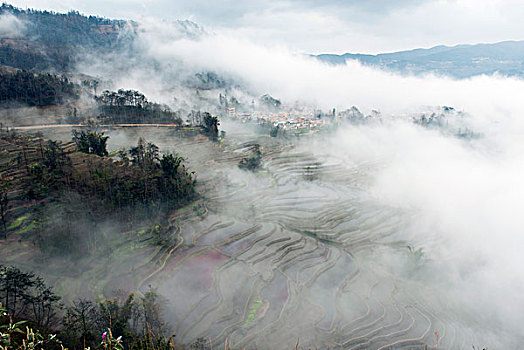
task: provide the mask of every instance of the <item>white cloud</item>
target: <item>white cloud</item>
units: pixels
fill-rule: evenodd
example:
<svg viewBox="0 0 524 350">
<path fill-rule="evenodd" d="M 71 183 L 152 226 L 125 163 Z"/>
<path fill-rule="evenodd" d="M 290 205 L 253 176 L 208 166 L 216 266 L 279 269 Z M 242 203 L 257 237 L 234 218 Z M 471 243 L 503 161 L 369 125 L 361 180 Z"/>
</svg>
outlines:
<svg viewBox="0 0 524 350">
<path fill-rule="evenodd" d="M 26 25 L 20 20 L 14 16 L 10 14 L 4 14 L 0 16 L 0 37 L 7 38 L 16 38 L 21 37 L 25 34 L 26 30 Z"/>
</svg>

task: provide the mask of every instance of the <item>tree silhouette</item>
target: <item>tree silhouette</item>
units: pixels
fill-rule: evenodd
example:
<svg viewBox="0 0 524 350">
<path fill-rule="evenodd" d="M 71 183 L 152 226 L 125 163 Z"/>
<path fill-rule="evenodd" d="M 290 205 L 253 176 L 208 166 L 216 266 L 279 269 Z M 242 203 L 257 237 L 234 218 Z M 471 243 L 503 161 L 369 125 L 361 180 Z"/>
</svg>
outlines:
<svg viewBox="0 0 524 350">
<path fill-rule="evenodd" d="M 79 131 L 75 130 L 72 130 L 73 137 L 72 140 L 76 143 L 78 151 L 89 154 L 94 154 L 100 156 L 108 156 L 107 145 L 107 141 L 109 138 L 108 136 L 104 136 L 104 132 L 89 131 L 87 132 L 83 130 Z"/>
</svg>

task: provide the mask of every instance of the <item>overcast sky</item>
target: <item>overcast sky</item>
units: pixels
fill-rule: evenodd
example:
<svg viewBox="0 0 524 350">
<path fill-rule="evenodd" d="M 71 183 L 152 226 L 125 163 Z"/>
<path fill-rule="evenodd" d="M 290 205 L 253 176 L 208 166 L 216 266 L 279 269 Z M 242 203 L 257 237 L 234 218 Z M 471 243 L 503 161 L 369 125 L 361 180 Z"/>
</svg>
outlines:
<svg viewBox="0 0 524 350">
<path fill-rule="evenodd" d="M 86 14 L 94 14 L 107 17 L 139 20 L 145 16 L 167 19 L 191 19 L 212 32 L 234 32 L 260 44 L 285 46 L 296 52 L 307 53 L 339 53 L 350 52 L 375 53 L 434 46 L 440 44 L 451 45 L 463 43 L 493 42 L 524 39 L 524 1 L 520 0 L 325 0 L 319 1 L 305 0 L 97 0 L 10 0 L 14 6 L 63 11 L 74 9 Z"/>
</svg>

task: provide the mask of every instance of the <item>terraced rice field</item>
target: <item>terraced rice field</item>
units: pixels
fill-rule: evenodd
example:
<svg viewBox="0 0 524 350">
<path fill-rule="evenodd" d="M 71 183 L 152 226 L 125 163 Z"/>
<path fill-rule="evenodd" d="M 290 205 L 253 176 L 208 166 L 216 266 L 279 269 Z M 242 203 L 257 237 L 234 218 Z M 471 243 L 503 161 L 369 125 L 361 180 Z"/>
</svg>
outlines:
<svg viewBox="0 0 524 350">
<path fill-rule="evenodd" d="M 418 260 L 408 250 L 402 236 L 410 216 L 375 202 L 368 192 L 368 174 L 381 164 L 354 161 L 350 164 L 334 157 L 306 151 L 301 145 L 282 145 L 266 139 L 262 171 L 254 173 L 239 170 L 236 165 L 246 145 L 241 135 L 222 150 L 203 139 L 172 139 L 167 131 L 152 130 L 145 137 L 158 144 L 162 150 L 176 150 L 188 159 L 189 166 L 199 174 L 200 190 L 203 194 L 202 209 L 195 215 L 174 215 L 171 221 L 174 233 L 180 236 L 178 245 L 158 250 L 144 248 L 120 257 L 121 261 L 112 265 L 112 286 L 121 284 L 133 285 L 144 291 L 151 285 L 166 299 L 164 316 L 179 341 L 189 344 L 202 337 L 221 344 L 227 338 L 232 348 L 290 348 L 298 341 L 306 347 L 357 349 L 421 349 L 424 345 L 435 346 L 435 330 L 439 333 L 439 349 L 463 349 L 479 343 L 478 334 L 463 327 L 463 316 L 455 312 L 454 306 L 426 283 L 415 278 Z M 110 132 L 112 148 L 136 142 L 134 130 L 126 133 Z M 398 263 L 395 258 L 413 269 L 394 270 Z"/>
<path fill-rule="evenodd" d="M 408 243 L 400 239 L 410 217 L 405 214 L 378 204 L 368 194 L 368 173 L 381 164 L 355 163 L 349 166 L 336 158 L 309 153 L 300 146 L 266 145 L 262 172 L 250 173 L 236 169 L 239 151 L 247 144 L 238 142 L 222 153 L 215 154 L 214 160 L 200 169 L 193 156 L 203 151 L 191 143 L 192 153 L 179 143 L 175 148 L 185 154 L 200 175 L 205 191 L 205 213 L 188 221 L 173 220 L 184 243 L 164 263 L 161 270 L 144 280 L 142 286 L 155 285 L 167 301 L 166 316 L 179 340 L 190 343 L 201 337 L 221 342 L 226 338 L 236 348 L 278 348 L 298 341 L 305 346 L 333 347 L 349 349 L 420 349 L 425 345 L 436 345 L 435 331 L 439 331 L 439 348 L 460 349 L 476 344 L 476 334 L 463 328 L 449 301 L 441 300 L 431 286 L 411 278 L 409 271 L 396 274 L 388 265 L 388 257 L 396 256 L 416 265 L 416 258 L 405 248 Z"/>
<path fill-rule="evenodd" d="M 285 342 L 294 343 L 297 337 L 303 344 L 353 349 L 418 348 L 424 343 L 431 344 L 438 328 L 442 345 L 446 348 L 464 348 L 470 344 L 472 336 L 449 326 L 453 320 L 431 300 L 430 290 L 393 275 L 373 260 L 381 249 L 402 249 L 401 244 L 390 239 L 403 226 L 402 217 L 392 210 L 377 207 L 367 199 L 360 180 L 361 168 L 348 169 L 342 164 L 326 159 L 317 159 L 306 154 L 290 151 L 265 159 L 264 166 L 267 172 L 251 175 L 223 172 L 219 180 L 226 188 L 207 200 L 209 213 L 193 222 L 181 223 L 180 234 L 190 247 L 184 258 L 173 258 L 153 283 L 160 285 L 160 292 L 168 298 L 168 315 L 177 315 L 172 320 L 174 333 L 187 343 L 205 336 L 221 340 L 227 337 L 236 347 L 261 347 L 276 348 Z"/>
</svg>

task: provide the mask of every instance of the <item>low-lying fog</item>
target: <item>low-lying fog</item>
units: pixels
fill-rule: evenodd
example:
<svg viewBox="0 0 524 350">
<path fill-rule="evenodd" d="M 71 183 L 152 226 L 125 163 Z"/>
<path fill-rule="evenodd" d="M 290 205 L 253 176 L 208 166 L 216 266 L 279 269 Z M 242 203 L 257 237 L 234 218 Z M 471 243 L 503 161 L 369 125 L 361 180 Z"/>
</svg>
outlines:
<svg viewBox="0 0 524 350">
<path fill-rule="evenodd" d="M 253 174 L 240 171 L 232 164 L 215 177 L 218 195 L 209 199 L 209 214 L 201 221 L 181 224 L 184 241 L 195 243 L 189 260 L 174 260 L 158 283 L 162 292 L 168 299 L 175 329 L 182 339 L 194 339 L 199 336 L 228 337 L 239 346 L 281 346 L 290 342 L 292 335 L 307 344 L 342 344 L 346 347 L 380 348 L 392 344 L 409 346 L 421 341 L 431 344 L 438 330 L 443 348 L 462 348 L 480 344 L 491 347 L 514 348 L 522 341 L 518 327 L 522 320 L 524 281 L 520 272 L 523 261 L 521 231 L 524 225 L 520 210 L 523 206 L 524 186 L 520 182 L 524 160 L 485 134 L 480 139 L 466 140 L 434 130 L 428 130 L 404 120 L 385 120 L 372 125 L 343 127 L 332 135 L 304 138 L 291 150 L 264 157 L 265 172 Z"/>
<path fill-rule="evenodd" d="M 506 148 L 507 140 L 500 140 L 488 130 L 473 129 L 480 136 L 468 139 L 438 128 L 429 129 L 413 123 L 410 118 L 384 118 L 380 121 L 358 126 L 346 125 L 331 133 L 310 135 L 292 142 L 256 136 L 251 128 L 233 121 L 224 120 L 221 125 L 227 136 L 227 144 L 219 146 L 199 138 L 184 139 L 165 128 L 134 128 L 108 131 L 110 148 L 130 147 L 141 136 L 158 144 L 163 151 L 176 151 L 185 156 L 191 169 L 197 170 L 206 209 L 205 214 L 192 220 L 178 222 L 184 243 L 159 271 L 141 284 L 142 289 L 152 284 L 166 299 L 165 317 L 180 341 L 191 343 L 201 336 L 223 341 L 226 336 L 236 347 L 272 348 L 289 346 L 299 338 L 301 344 L 376 349 L 392 345 L 406 347 L 433 343 L 438 330 L 441 348 L 457 349 L 480 345 L 492 348 L 515 348 L 523 341 L 518 327 L 522 322 L 524 280 L 520 271 L 523 261 L 520 253 L 524 188 L 521 179 L 524 159 L 517 147 Z M 265 152 L 262 171 L 255 173 L 238 170 L 239 151 L 248 140 L 260 142 Z M 473 127 L 475 116 L 452 114 L 448 124 L 460 119 L 460 125 Z M 499 132 L 507 126 L 498 123 Z"/>
<path fill-rule="evenodd" d="M 524 246 L 524 137 L 523 80 L 498 76 L 482 76 L 464 80 L 432 76 L 417 77 L 396 75 L 350 62 L 345 66 L 332 67 L 276 48 L 262 47 L 237 38 L 207 34 L 197 40 L 171 35 L 165 22 L 160 35 L 155 35 L 156 25 L 145 23 L 141 34 L 143 54 L 158 61 L 153 75 L 147 66 L 131 75 L 110 76 L 118 87 L 141 89 L 140 82 L 148 76 L 145 93 L 153 100 L 166 101 L 176 82 L 161 78 L 171 76 L 178 62 L 197 71 L 208 69 L 237 80 L 238 88 L 258 96 L 267 92 L 292 104 L 297 99 L 325 108 L 345 109 L 355 105 L 364 111 L 381 110 L 382 120 L 359 126 L 343 125 L 332 133 L 305 137 L 284 148 L 266 138 L 259 140 L 264 149 L 263 171 L 255 173 L 241 171 L 237 166 L 243 142 L 257 139 L 251 130 L 233 122 L 221 121 L 229 141 L 221 148 L 201 139 L 180 139 L 164 129 L 109 131 L 111 148 L 134 145 L 140 135 L 158 144 L 163 151 L 176 151 L 183 155 L 205 185 L 203 195 L 207 210 L 203 216 L 179 223 L 184 245 L 147 281 L 167 299 L 165 316 L 180 341 L 191 342 L 200 337 L 227 338 L 238 348 L 287 348 L 297 343 L 333 347 L 379 349 L 390 345 L 399 348 L 434 343 L 437 330 L 442 348 L 459 349 L 475 346 L 503 349 L 518 348 L 523 341 L 521 326 L 524 322 L 524 256 L 521 251 Z M 448 123 L 458 120 L 476 136 L 465 138 L 438 128 L 425 128 L 412 122 L 412 114 L 445 104 L 465 113 L 450 114 Z M 95 75 L 107 72 L 92 64 L 87 72 Z"/>
</svg>

